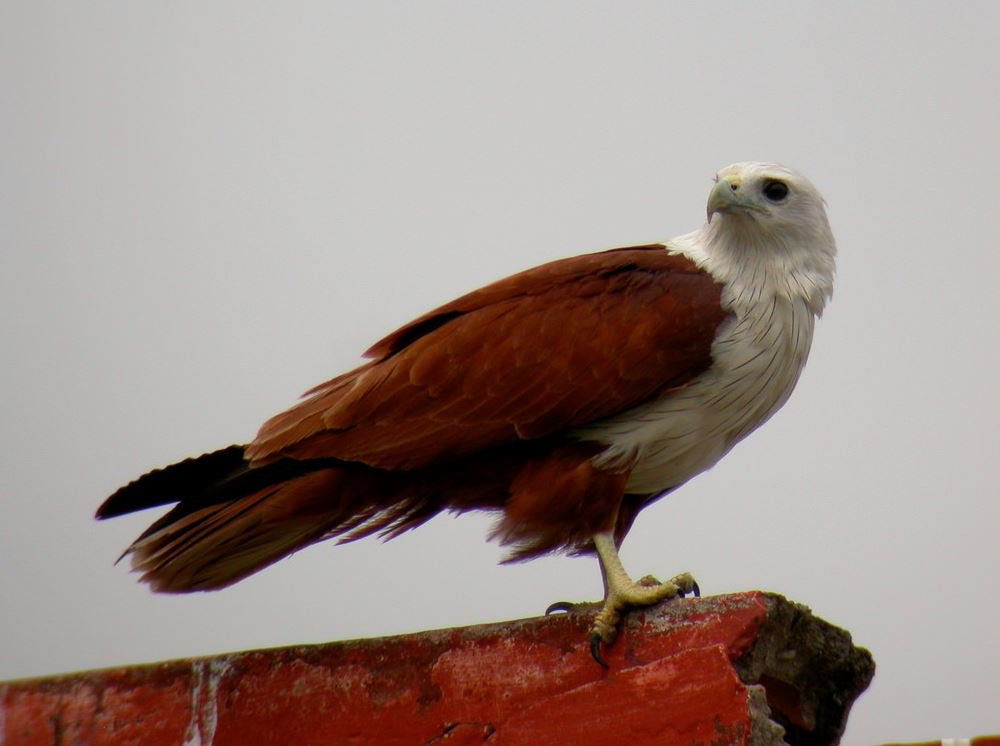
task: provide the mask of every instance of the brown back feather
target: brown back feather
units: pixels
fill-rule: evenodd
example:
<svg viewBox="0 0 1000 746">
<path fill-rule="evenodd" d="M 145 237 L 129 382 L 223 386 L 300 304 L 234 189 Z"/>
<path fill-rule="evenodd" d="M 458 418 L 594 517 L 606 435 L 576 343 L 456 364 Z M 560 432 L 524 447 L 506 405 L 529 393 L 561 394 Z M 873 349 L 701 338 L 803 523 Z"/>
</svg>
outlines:
<svg viewBox="0 0 1000 746">
<path fill-rule="evenodd" d="M 555 262 L 503 280 L 438 309 L 386 338 L 368 351 L 379 358 L 320 387 L 301 404 L 265 423 L 246 453 L 254 464 L 278 458 L 336 458 L 392 470 L 426 468 L 519 440 L 544 437 L 619 412 L 692 379 L 710 365 L 715 330 L 727 314 L 719 307 L 720 286 L 687 259 L 656 246 L 612 251 Z"/>
</svg>

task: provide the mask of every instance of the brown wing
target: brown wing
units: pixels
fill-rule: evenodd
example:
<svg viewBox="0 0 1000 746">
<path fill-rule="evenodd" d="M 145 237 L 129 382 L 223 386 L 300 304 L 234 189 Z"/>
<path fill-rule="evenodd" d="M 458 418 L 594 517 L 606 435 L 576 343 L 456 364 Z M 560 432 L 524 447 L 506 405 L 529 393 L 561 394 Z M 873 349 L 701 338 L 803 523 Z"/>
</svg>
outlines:
<svg viewBox="0 0 1000 746">
<path fill-rule="evenodd" d="M 510 277 L 469 294 L 418 319 L 383 339 L 366 353 L 373 361 L 312 390 L 300 404 L 266 422 L 246 454 L 256 464 L 280 458 L 335 458 L 387 469 L 416 469 L 517 440 L 546 436 L 626 410 L 666 390 L 686 383 L 711 364 L 710 350 L 716 329 L 726 315 L 720 306 L 720 286 L 685 257 L 670 254 L 661 244 L 591 254 L 553 262 Z"/>
</svg>

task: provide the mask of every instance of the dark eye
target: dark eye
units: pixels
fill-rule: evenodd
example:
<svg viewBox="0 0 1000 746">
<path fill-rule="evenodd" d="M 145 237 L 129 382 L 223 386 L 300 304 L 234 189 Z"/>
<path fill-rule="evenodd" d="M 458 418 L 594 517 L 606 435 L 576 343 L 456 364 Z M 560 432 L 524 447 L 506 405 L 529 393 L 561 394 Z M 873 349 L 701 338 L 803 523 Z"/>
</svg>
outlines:
<svg viewBox="0 0 1000 746">
<path fill-rule="evenodd" d="M 788 186 L 784 182 L 777 180 L 768 180 L 763 184 L 762 192 L 767 199 L 772 202 L 781 202 L 788 196 L 789 190 Z"/>
</svg>

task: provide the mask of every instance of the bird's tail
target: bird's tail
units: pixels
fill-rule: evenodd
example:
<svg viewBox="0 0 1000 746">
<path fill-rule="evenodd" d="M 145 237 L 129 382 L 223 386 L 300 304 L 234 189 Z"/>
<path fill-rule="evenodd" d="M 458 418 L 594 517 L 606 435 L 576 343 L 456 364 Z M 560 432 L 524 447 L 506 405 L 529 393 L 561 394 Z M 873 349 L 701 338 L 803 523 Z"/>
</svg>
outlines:
<svg viewBox="0 0 1000 746">
<path fill-rule="evenodd" d="M 341 470 L 333 468 L 317 471 L 266 487 L 247 496 L 194 509 L 157 528 L 155 524 L 128 549 L 133 568 L 155 591 L 171 593 L 218 589 L 239 581 L 301 548 L 321 539 L 343 516 L 343 504 L 337 499 Z M 183 501 L 175 510 L 185 507 Z"/>
<path fill-rule="evenodd" d="M 156 592 L 175 593 L 218 589 L 233 584 L 305 546 L 336 534 L 355 538 L 406 523 L 402 531 L 432 516 L 437 510 L 421 510 L 420 520 L 412 519 L 417 503 L 393 492 L 391 478 L 383 472 L 333 460 L 283 461 L 252 468 L 243 459 L 241 446 L 235 446 L 155 471 L 118 490 L 98 509 L 97 518 L 106 518 L 176 501 L 174 508 L 150 526 L 123 554 L 131 557 L 132 566 Z"/>
</svg>

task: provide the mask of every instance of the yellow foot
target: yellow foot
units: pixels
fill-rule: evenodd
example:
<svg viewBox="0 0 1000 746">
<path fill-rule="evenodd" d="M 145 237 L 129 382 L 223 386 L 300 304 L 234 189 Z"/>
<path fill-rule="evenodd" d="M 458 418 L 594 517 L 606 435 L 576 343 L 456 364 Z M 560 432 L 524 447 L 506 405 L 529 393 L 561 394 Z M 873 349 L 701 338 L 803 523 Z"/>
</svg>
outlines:
<svg viewBox="0 0 1000 746">
<path fill-rule="evenodd" d="M 604 667 L 609 667 L 601 654 L 601 643 L 611 645 L 616 637 L 623 614 L 631 609 L 651 606 L 661 601 L 692 593 L 696 596 L 700 595 L 700 590 L 694 578 L 688 573 L 683 573 L 663 583 L 650 575 L 634 582 L 625 572 L 611 534 L 599 534 L 593 538 L 604 574 L 606 589 L 604 605 L 595 618 L 591 631 L 590 651 L 595 661 Z"/>
</svg>

